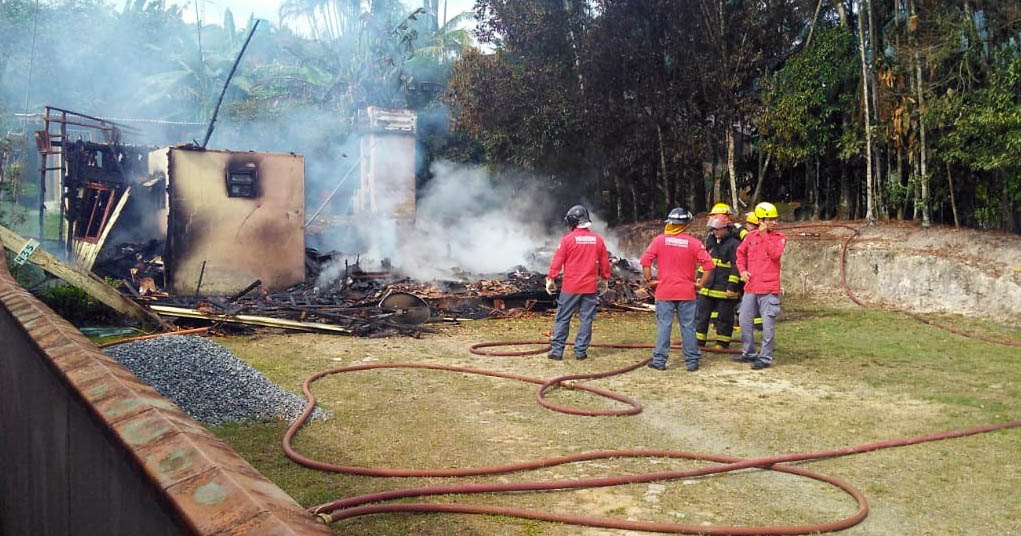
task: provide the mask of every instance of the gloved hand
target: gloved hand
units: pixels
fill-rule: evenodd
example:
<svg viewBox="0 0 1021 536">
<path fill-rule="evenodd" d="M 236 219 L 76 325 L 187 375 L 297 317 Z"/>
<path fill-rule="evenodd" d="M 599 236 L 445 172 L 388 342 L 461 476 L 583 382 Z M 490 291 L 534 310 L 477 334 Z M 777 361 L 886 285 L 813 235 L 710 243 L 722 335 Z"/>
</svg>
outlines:
<svg viewBox="0 0 1021 536">
<path fill-rule="evenodd" d="M 603 295 L 607 292 L 608 288 L 608 280 L 604 279 L 599 279 L 597 290 L 599 296 Z"/>
<path fill-rule="evenodd" d="M 547 293 L 551 296 L 556 292 L 556 285 L 554 279 L 547 278 L 546 280 L 545 289 Z"/>
</svg>

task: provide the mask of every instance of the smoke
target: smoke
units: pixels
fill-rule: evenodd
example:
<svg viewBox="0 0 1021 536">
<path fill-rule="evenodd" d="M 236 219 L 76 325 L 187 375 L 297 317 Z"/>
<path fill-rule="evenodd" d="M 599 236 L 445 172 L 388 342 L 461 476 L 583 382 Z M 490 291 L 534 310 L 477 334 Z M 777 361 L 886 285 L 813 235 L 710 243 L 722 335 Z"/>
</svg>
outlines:
<svg viewBox="0 0 1021 536">
<path fill-rule="evenodd" d="M 527 174 L 495 177 L 482 167 L 437 161 L 430 168 L 434 178 L 420 190 L 413 222 L 398 220 L 387 215 L 388 202 L 382 201 L 383 213 L 357 216 L 355 224 L 341 232 L 330 233 L 321 245 L 343 253 L 341 257 L 323 270 L 317 283 L 321 287 L 327 286 L 343 274 L 346 267 L 357 261 L 363 270 L 390 269 L 396 273 L 418 280 L 459 280 L 497 277 L 520 269 L 545 273 L 561 235 L 568 231 L 561 218 L 569 206 L 554 199 L 544 182 Z M 619 251 L 619 239 L 596 213 L 590 210 L 593 224 L 591 229 L 603 236 L 611 253 Z"/>
<path fill-rule="evenodd" d="M 360 246 L 361 266 L 375 267 L 386 258 L 394 270 L 415 280 L 460 279 L 469 273 L 480 276 L 512 271 L 520 267 L 532 270 L 544 270 L 542 248 L 549 250 L 551 236 L 549 227 L 554 208 L 548 193 L 536 182 L 523 175 L 494 179 L 484 168 L 439 161 L 431 165 L 432 178 L 418 194 L 414 220 L 400 220 L 390 217 L 394 203 L 382 199 L 376 216 L 358 216 L 351 233 L 333 233 L 336 238 L 330 245 L 352 258 L 355 252 L 348 248 Z M 335 266 L 322 272 L 321 285 L 340 274 Z"/>
<path fill-rule="evenodd" d="M 316 45 L 280 26 L 270 33 L 268 24 L 261 24 L 229 88 L 208 146 L 212 149 L 298 153 L 305 157 L 306 219 L 322 207 L 322 215 L 307 229 L 306 246 L 342 252 L 340 264 L 323 269 L 322 284 L 343 273 L 343 258 L 368 270 L 388 259 L 394 271 L 422 280 L 494 275 L 522 268 L 544 272 L 560 235 L 566 231 L 561 219 L 568 207 L 581 201 L 592 211 L 593 230 L 603 235 L 612 252 L 620 251 L 617 242 L 580 192 L 577 199 L 555 201 L 549 178 L 504 172 L 496 177 L 483 168 L 436 161 L 430 166 L 431 180 L 418 189 L 414 219 L 392 218 L 400 199 L 379 195 L 371 213 L 356 210 L 352 201 L 359 187 L 362 162 L 360 140 L 348 111 L 382 101 L 395 90 L 371 83 L 359 88 L 338 83 L 346 71 L 330 64 L 338 55 L 326 55 L 311 68 L 295 51 L 316 52 Z M 117 12 L 97 4 L 85 12 L 67 12 L 44 2 L 38 11 L 30 11 L 21 24 L 0 27 L 0 31 L 11 30 L 0 42 L 0 97 L 6 110 L 22 112 L 27 97 L 30 112 L 41 112 L 43 105 L 54 105 L 98 117 L 155 120 L 126 122 L 135 129 L 124 132 L 125 143 L 166 146 L 203 140 L 214 102 L 247 29 L 228 31 L 220 26 L 203 25 L 200 48 L 198 29 L 183 22 L 178 11 L 153 4 L 152 9 Z M 421 136 L 444 136 L 447 114 L 433 105 L 420 114 Z M 260 100 L 259 91 L 271 93 L 277 83 L 288 83 L 288 94 Z M 403 158 L 407 155 L 383 152 L 378 161 Z M 39 24 L 36 39 L 27 29 L 36 16 Z M 77 36 L 74 46 L 67 46 L 66 35 Z M 394 38 L 388 32 L 365 40 Z M 426 72 L 416 74 L 417 79 L 430 79 Z M 120 226 L 136 216 L 127 213 Z M 414 172 L 406 180 L 414 185 Z"/>
</svg>

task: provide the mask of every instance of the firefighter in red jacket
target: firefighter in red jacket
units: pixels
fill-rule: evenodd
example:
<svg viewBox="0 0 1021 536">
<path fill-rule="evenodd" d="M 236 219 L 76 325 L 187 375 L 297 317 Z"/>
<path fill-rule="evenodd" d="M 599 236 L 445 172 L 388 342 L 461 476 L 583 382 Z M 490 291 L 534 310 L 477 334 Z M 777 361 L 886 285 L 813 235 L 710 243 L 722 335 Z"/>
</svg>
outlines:
<svg viewBox="0 0 1021 536">
<path fill-rule="evenodd" d="M 757 370 L 769 367 L 773 361 L 775 322 L 780 312 L 780 281 L 781 259 L 786 243 L 786 237 L 775 230 L 778 215 L 776 207 L 772 203 L 763 202 L 755 206 L 755 215 L 759 221 L 758 229 L 749 233 L 737 250 L 737 265 L 741 278 L 745 283 L 744 295 L 740 305 L 740 318 L 742 353 L 734 360 L 752 363 L 751 368 Z M 753 323 L 756 315 L 761 315 L 763 322 L 762 344 L 757 356 L 755 352 Z"/>
<path fill-rule="evenodd" d="M 562 288 L 557 301 L 558 305 L 548 358 L 561 361 L 569 332 L 570 320 L 575 311 L 579 312 L 580 325 L 572 348 L 577 360 L 586 359 L 591 338 L 592 324 L 596 316 L 597 296 L 606 292 L 611 274 L 608 253 L 602 237 L 588 229 L 592 223 L 587 210 L 583 205 L 575 205 L 569 209 L 564 219 L 572 230 L 563 236 L 555 253 L 546 277 L 546 292 L 552 296 L 556 291 L 555 277 L 563 270 Z"/>
<path fill-rule="evenodd" d="M 758 229 L 759 222 L 754 211 L 746 213 L 745 226 L 747 231 L 739 237 L 744 240 L 748 233 Z M 757 315 L 754 319 L 754 325 L 755 329 L 761 331 L 762 329 L 762 320 L 761 316 Z M 742 281 L 739 286 L 739 296 L 738 298 L 739 302 L 744 293 L 744 284 Z"/>
<path fill-rule="evenodd" d="M 706 284 L 714 270 L 714 264 L 703 244 L 695 238 L 683 233 L 694 217 L 684 208 L 674 208 L 668 215 L 664 232 L 652 240 L 640 260 L 645 278 L 656 290 L 657 341 L 649 367 L 658 370 L 665 370 L 668 357 L 673 319 L 677 315 L 682 337 L 683 353 L 687 370 L 694 373 L 699 367 L 700 354 L 695 335 L 696 291 Z M 696 265 L 703 269 L 702 277 L 696 282 Z M 655 260 L 657 264 L 656 280 L 652 276 L 652 265 Z"/>
</svg>

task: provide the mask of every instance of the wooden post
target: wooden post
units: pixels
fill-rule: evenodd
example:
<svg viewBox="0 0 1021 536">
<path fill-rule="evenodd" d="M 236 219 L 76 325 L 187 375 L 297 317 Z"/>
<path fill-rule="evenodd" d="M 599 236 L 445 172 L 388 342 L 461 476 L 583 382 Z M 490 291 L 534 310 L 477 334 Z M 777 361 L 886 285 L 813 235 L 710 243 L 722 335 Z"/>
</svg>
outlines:
<svg viewBox="0 0 1021 536">
<path fill-rule="evenodd" d="M 124 296 L 97 276 L 88 271 L 80 270 L 61 261 L 52 255 L 41 249 L 36 249 L 31 255 L 28 260 L 47 272 L 84 291 L 92 297 L 120 313 L 145 324 L 169 330 L 169 326 L 157 315 Z M 28 240 L 0 225 L 0 242 L 5 248 L 17 253 Z"/>
</svg>

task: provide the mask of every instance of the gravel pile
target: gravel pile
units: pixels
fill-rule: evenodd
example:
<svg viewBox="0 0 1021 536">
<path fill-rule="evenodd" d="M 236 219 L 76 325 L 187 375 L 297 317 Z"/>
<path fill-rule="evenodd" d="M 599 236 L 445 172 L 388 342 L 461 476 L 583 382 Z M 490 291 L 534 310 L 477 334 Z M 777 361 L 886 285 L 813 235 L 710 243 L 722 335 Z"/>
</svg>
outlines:
<svg viewBox="0 0 1021 536">
<path fill-rule="evenodd" d="M 209 425 L 277 417 L 292 421 L 299 416 L 305 403 L 304 399 L 281 388 L 222 346 L 202 337 L 176 335 L 132 342 L 106 348 L 105 352 L 131 371 L 138 378 L 175 403 L 192 418 Z M 325 414 L 317 407 L 312 418 L 322 418 Z"/>
</svg>

